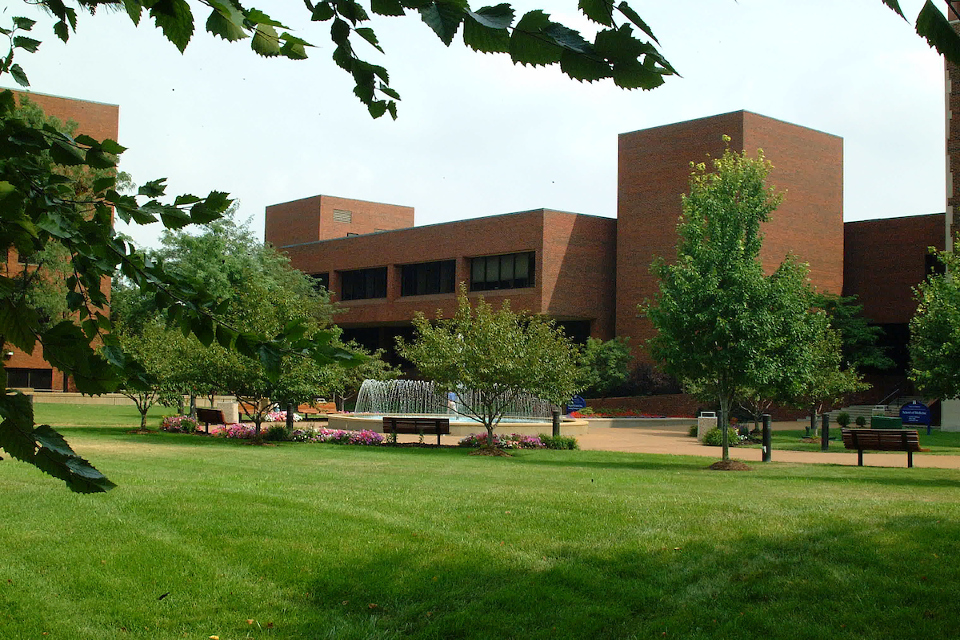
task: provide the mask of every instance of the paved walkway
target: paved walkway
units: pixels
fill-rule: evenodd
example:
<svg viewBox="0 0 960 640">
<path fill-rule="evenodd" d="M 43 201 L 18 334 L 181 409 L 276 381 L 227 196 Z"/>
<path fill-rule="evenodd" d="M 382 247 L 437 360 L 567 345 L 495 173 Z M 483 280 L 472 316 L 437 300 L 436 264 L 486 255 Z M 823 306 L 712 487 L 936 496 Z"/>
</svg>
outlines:
<svg viewBox="0 0 960 640">
<path fill-rule="evenodd" d="M 688 435 L 688 428 L 677 426 L 622 428 L 616 427 L 591 429 L 590 433 L 578 437 L 581 449 L 701 456 L 720 459 L 720 448 L 701 445 Z M 832 442 L 828 452 L 788 451 L 773 449 L 771 457 L 773 462 L 857 465 L 857 452 L 844 449 L 842 442 Z M 946 455 L 926 455 L 922 453 L 914 453 L 914 467 L 960 469 L 960 456 Z M 876 453 L 864 453 L 864 466 L 907 467 L 907 456 L 905 452 Z M 749 462 L 761 462 L 763 451 L 759 448 L 738 448 L 731 448 L 731 458 Z M 795 430 L 803 427 L 802 423 L 794 422 L 773 423 L 773 428 Z"/>
<path fill-rule="evenodd" d="M 688 426 L 652 426 L 648 427 L 622 427 L 592 428 L 588 434 L 577 436 L 581 449 L 698 456 L 720 459 L 720 448 L 701 445 L 688 435 Z M 857 465 L 857 453 L 843 448 L 842 442 L 831 442 L 831 450 L 827 452 L 784 451 L 773 448 L 772 462 Z M 914 453 L 914 467 L 960 469 L 960 456 L 946 455 L 930 455 L 922 453 Z M 864 466 L 907 467 L 907 456 L 905 452 L 876 453 L 864 453 Z M 762 452 L 760 448 L 731 448 L 731 458 L 749 462 L 761 462 Z M 795 430 L 804 426 L 798 422 L 781 422 L 772 424 L 774 429 Z M 452 436 L 442 436 L 442 444 L 455 445 L 460 438 Z M 417 436 L 401 436 L 400 441 L 417 441 Z M 435 442 L 435 436 L 425 436 L 426 442 Z"/>
</svg>

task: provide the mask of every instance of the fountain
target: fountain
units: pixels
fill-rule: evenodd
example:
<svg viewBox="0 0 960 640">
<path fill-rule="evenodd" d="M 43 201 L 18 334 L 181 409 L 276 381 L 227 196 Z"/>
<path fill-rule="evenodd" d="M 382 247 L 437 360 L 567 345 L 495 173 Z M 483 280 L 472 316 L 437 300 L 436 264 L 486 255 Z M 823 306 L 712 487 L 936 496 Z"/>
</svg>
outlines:
<svg viewBox="0 0 960 640">
<path fill-rule="evenodd" d="M 369 379 L 364 381 L 359 392 L 354 415 L 330 415 L 329 427 L 351 430 L 363 429 L 382 430 L 382 416 L 432 416 L 449 417 L 452 435 L 467 435 L 484 431 L 481 423 L 465 415 L 464 405 L 473 405 L 477 392 L 467 389 L 460 390 L 450 398 L 431 381 L 409 380 L 396 380 L 382 381 Z M 527 434 L 550 433 L 552 403 L 525 393 L 509 406 L 498 426 L 498 432 Z M 564 434 L 571 433 L 575 422 L 565 421 Z"/>
</svg>

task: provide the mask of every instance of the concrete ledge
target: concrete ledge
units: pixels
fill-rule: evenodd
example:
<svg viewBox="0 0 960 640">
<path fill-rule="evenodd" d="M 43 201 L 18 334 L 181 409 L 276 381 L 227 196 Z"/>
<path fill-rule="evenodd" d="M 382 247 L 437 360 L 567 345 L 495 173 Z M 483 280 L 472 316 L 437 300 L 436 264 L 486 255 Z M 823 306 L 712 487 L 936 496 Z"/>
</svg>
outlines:
<svg viewBox="0 0 960 640">
<path fill-rule="evenodd" d="M 625 418 L 588 418 L 586 419 L 591 429 L 596 428 L 617 428 L 658 427 L 679 425 L 684 426 L 697 424 L 697 418 L 642 418 L 629 417 Z"/>
<path fill-rule="evenodd" d="M 328 417 L 328 428 L 353 431 L 368 430 L 383 433 L 382 416 L 377 416 L 361 414 L 335 414 Z M 536 435 L 543 433 L 552 434 L 552 424 L 548 422 L 537 423 L 521 422 L 501 422 L 497 427 L 495 433 L 507 434 Z M 577 420 L 564 419 L 561 425 L 561 435 L 568 436 L 574 436 L 586 434 L 589 429 L 589 421 L 581 419 Z M 484 427 L 478 423 L 451 422 L 450 426 L 451 436 L 462 437 L 473 434 L 485 433 Z"/>
</svg>

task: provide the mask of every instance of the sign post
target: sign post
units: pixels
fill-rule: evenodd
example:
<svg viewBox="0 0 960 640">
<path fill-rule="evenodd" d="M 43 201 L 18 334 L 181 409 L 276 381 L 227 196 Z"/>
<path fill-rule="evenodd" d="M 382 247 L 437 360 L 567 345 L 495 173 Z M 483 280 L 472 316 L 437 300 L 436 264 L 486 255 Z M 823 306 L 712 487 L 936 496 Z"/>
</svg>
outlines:
<svg viewBox="0 0 960 640">
<path fill-rule="evenodd" d="M 929 408 L 922 403 L 915 401 L 901 407 L 900 412 L 900 417 L 903 425 L 920 425 L 922 424 L 927 426 L 927 435 L 931 434 L 932 415 Z"/>
</svg>

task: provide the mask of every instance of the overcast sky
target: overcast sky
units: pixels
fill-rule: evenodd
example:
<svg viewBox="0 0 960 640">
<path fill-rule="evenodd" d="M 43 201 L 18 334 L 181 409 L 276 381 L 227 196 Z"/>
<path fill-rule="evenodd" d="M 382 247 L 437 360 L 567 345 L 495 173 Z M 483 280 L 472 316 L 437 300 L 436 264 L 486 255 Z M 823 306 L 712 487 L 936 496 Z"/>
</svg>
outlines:
<svg viewBox="0 0 960 640">
<path fill-rule="evenodd" d="M 306 61 L 258 58 L 245 43 L 226 43 L 200 31 L 182 56 L 150 23 L 135 28 L 124 13 L 81 16 L 77 32 L 65 46 L 53 37 L 49 18 L 34 27 L 43 44 L 38 54 L 17 54 L 34 91 L 120 105 L 120 143 L 128 147 L 120 165 L 139 183 L 167 176 L 171 194 L 225 189 L 241 201 L 240 214 L 262 238 L 265 205 L 321 194 L 414 206 L 418 225 L 545 207 L 611 217 L 616 215 L 617 133 L 744 109 L 843 137 L 845 181 L 844 216 L 846 221 L 944 211 L 944 76 L 942 59 L 879 0 L 635 0 L 633 6 L 655 31 L 664 53 L 682 75 L 651 92 L 623 91 L 606 82 L 585 85 L 564 77 L 557 68 L 514 67 L 506 56 L 474 54 L 457 41 L 447 49 L 416 16 L 376 19 L 373 23 L 387 56 L 371 52 L 368 59 L 388 67 L 392 87 L 402 94 L 398 120 L 372 120 L 353 95 L 349 76 L 332 63 L 327 24 L 309 23 L 301 2 L 286 3 L 284 14 L 272 13 L 316 46 Z M 584 27 L 573 0 L 513 3 L 520 11 L 541 7 L 569 26 Z M 155 225 L 131 234 L 143 243 L 154 243 L 159 231 Z M 13 1 L 4 15 L 36 15 L 30 6 Z M 900 0 L 913 21 L 923 0 Z M 252 3 L 274 13 L 273 3 Z"/>
</svg>

